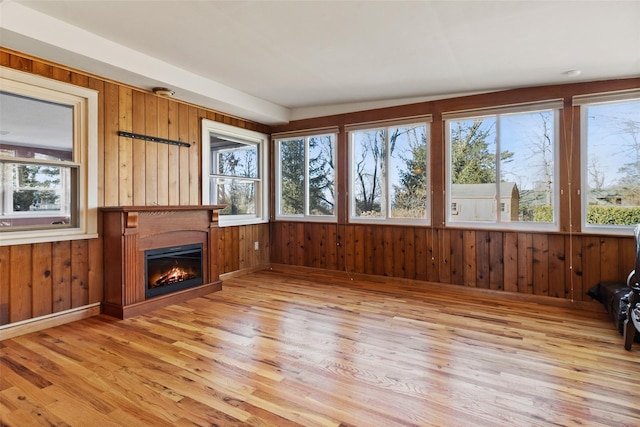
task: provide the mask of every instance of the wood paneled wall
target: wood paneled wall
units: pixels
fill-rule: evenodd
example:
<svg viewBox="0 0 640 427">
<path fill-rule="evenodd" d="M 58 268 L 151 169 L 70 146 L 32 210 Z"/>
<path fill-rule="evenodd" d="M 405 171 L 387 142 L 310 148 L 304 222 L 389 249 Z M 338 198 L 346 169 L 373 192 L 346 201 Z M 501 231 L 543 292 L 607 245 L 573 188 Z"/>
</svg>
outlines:
<svg viewBox="0 0 640 427">
<path fill-rule="evenodd" d="M 88 305 L 102 300 L 102 242 L 98 239 L 92 239 L 0 247 L 0 324 L 7 324 Z"/>
<path fill-rule="evenodd" d="M 150 92 L 80 72 L 0 47 L 0 65 L 80 86 L 94 89 L 99 92 L 98 206 L 147 205 L 196 205 L 201 203 L 201 119 L 205 118 L 231 125 L 269 134 L 269 127 L 171 99 L 162 98 Z M 0 325 L 12 323 L 87 305 L 102 301 L 103 285 L 102 273 L 103 267 L 102 239 L 83 240 L 0 247 Z M 268 263 L 269 245 L 268 224 L 252 226 L 224 228 L 220 251 L 223 273 Z M 117 136 L 119 130 L 187 142 L 192 145 L 188 148 L 150 142 Z M 254 240 L 260 240 L 260 250 L 254 251 Z"/>
<path fill-rule="evenodd" d="M 221 274 L 244 270 L 249 271 L 269 265 L 270 259 L 270 247 L 269 224 L 255 224 L 235 227 L 224 227 L 219 229 L 220 241 L 218 257 L 220 272 Z M 258 249 L 255 249 L 255 242 L 258 242 Z"/>
<path fill-rule="evenodd" d="M 582 301 L 592 300 L 585 293 L 599 282 L 624 280 L 633 267 L 634 245 L 632 237 L 608 237 L 600 236 L 447 229 L 420 227 L 365 225 L 344 225 L 292 222 L 272 223 L 272 263 L 345 271 L 352 275 L 361 274 L 385 276 L 458 285 Z"/>
<path fill-rule="evenodd" d="M 580 195 L 580 109 L 572 106 L 572 96 L 640 88 L 639 78 L 518 89 L 296 121 L 272 128 L 273 133 L 337 126 L 339 130 L 337 149 L 337 175 L 338 213 L 337 224 L 326 224 L 278 221 L 271 224 L 271 263 L 339 270 L 354 274 L 368 274 L 421 280 L 576 300 L 590 300 L 586 292 L 601 281 L 624 281 L 634 264 L 633 237 L 587 235 L 581 232 Z M 560 175 L 559 231 L 551 233 L 477 230 L 445 228 L 445 142 L 442 116 L 444 112 L 544 101 L 551 99 L 562 99 L 564 103 L 560 121 Z M 345 125 L 417 116 L 431 114 L 430 150 L 431 214 L 433 227 L 394 226 L 351 224 L 348 219 L 348 144 Z"/>
</svg>

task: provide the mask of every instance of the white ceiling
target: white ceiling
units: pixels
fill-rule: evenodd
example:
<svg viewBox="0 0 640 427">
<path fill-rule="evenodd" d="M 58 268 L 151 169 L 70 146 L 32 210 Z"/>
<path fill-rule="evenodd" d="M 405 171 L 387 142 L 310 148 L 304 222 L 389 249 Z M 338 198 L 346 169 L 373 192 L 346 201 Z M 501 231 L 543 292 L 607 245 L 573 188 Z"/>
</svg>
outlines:
<svg viewBox="0 0 640 427">
<path fill-rule="evenodd" d="M 284 123 L 291 120 L 472 93 L 538 85 L 640 76 L 640 1 L 302 1 L 142 1 L 0 0 L 0 40 L 2 45 L 143 88 L 164 86 L 175 89 L 177 98 L 267 124 Z M 570 77 L 565 72 L 579 69 L 581 75 Z"/>
</svg>

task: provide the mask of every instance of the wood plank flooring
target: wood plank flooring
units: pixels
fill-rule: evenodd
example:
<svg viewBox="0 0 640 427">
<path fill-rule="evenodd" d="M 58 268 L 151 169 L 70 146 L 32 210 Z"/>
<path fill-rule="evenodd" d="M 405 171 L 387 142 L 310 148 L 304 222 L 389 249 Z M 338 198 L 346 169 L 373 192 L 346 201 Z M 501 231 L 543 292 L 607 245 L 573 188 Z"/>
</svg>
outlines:
<svg viewBox="0 0 640 427">
<path fill-rule="evenodd" d="M 123 321 L 102 315 L 0 342 L 0 421 L 7 426 L 350 426 L 640 426 L 640 344 L 636 343 L 631 351 L 624 351 L 621 337 L 604 311 L 587 311 L 520 301 L 470 289 L 404 281 L 371 281 L 333 273 L 263 271 L 225 281 L 222 291 Z"/>
</svg>

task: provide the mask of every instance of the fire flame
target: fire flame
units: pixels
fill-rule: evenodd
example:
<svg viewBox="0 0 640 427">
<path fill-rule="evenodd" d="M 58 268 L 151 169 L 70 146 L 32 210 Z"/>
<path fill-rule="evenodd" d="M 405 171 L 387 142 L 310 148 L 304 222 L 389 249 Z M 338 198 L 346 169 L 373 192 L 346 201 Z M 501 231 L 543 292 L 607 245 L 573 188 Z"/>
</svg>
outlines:
<svg viewBox="0 0 640 427">
<path fill-rule="evenodd" d="M 194 273 L 190 272 L 179 266 L 173 266 L 168 272 L 161 274 L 158 280 L 152 281 L 153 287 L 169 285 L 188 280 L 198 277 Z"/>
</svg>

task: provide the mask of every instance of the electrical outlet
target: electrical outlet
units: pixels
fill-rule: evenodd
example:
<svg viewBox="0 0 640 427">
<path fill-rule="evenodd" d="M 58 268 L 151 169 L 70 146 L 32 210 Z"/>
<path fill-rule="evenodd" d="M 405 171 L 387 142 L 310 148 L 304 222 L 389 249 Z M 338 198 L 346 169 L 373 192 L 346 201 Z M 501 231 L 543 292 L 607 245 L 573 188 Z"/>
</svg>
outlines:
<svg viewBox="0 0 640 427">
<path fill-rule="evenodd" d="M 254 250 L 259 250 L 259 243 L 260 242 L 256 241 L 254 243 Z"/>
</svg>

